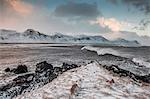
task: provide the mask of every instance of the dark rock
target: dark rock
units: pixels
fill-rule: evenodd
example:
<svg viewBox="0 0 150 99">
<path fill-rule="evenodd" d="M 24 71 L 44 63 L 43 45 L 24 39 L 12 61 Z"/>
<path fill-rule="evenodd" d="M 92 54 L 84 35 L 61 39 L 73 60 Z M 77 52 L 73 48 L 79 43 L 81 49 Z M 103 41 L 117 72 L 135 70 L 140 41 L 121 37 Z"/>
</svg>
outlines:
<svg viewBox="0 0 150 99">
<path fill-rule="evenodd" d="M 135 80 L 138 81 L 136 80 L 142 81 L 148 83 L 150 83 L 150 74 L 148 75 L 141 76 L 133 73 L 129 71 L 122 69 L 115 65 L 108 66 L 104 65 L 106 66 L 102 66 L 109 71 L 113 71 L 111 72 L 118 74 L 120 76 L 128 76 L 134 80 Z"/>
<path fill-rule="evenodd" d="M 29 73 L 31 74 L 27 74 L 16 77 L 18 78 L 13 79 L 13 80 L 16 84 L 29 83 L 32 81 L 33 81 L 34 75 L 34 73 Z"/>
<path fill-rule="evenodd" d="M 27 73 L 28 71 L 28 69 L 26 65 L 20 65 L 16 68 L 11 70 L 11 72 L 14 72 L 16 74 Z"/>
<path fill-rule="evenodd" d="M 10 68 L 7 68 L 3 71 L 7 72 L 10 72 Z"/>
<path fill-rule="evenodd" d="M 6 85 L 0 87 L 0 91 L 7 91 L 5 90 L 9 89 L 14 86 L 13 83 L 10 83 Z"/>
<path fill-rule="evenodd" d="M 79 67 L 79 66 L 75 64 L 71 64 L 63 63 L 62 67 L 63 71 L 65 71 L 75 68 Z"/>
<path fill-rule="evenodd" d="M 52 81 L 54 79 L 58 77 L 58 75 L 63 73 L 63 72 L 80 66 L 74 64 L 70 64 L 72 65 L 65 63 L 63 63 L 62 67 L 54 67 L 53 69 L 53 66 L 45 61 L 41 62 L 36 65 L 36 69 L 34 73 L 23 74 L 18 76 L 5 85 L 1 86 L 0 87 L 0 99 L 4 97 L 5 99 L 6 97 L 10 99 L 23 93 L 26 91 L 29 91 L 35 89 L 33 88 L 37 88 L 43 86 L 48 83 Z M 27 72 L 27 69 L 25 65 L 21 65 L 16 68 L 17 69 L 12 69 L 11 71 L 16 73 L 20 73 Z M 64 71 L 63 70 L 64 68 Z"/>
<path fill-rule="evenodd" d="M 59 67 L 54 67 L 54 73 L 57 74 L 57 75 L 62 73 L 63 72 L 63 68 Z"/>
<path fill-rule="evenodd" d="M 44 61 L 42 62 L 41 62 L 36 65 L 36 69 L 35 72 L 37 73 L 41 73 L 45 71 L 50 71 L 52 74 L 53 70 L 53 66 L 45 61 Z"/>
<path fill-rule="evenodd" d="M 135 75 L 135 78 L 138 80 L 144 81 L 142 82 L 150 83 L 150 74 L 148 75 L 141 76 Z"/>
</svg>

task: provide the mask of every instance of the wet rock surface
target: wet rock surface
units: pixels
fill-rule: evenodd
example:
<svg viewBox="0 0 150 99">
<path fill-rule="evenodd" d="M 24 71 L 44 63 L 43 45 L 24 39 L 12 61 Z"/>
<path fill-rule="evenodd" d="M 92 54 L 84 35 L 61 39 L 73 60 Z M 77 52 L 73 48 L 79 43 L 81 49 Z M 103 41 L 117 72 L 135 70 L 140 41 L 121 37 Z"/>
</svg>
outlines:
<svg viewBox="0 0 150 99">
<path fill-rule="evenodd" d="M 46 84 L 50 82 L 54 79 L 57 78 L 58 75 L 61 74 L 66 71 L 71 69 L 79 67 L 78 65 L 72 64 L 62 63 L 64 64 L 60 67 L 52 67 L 54 66 L 50 64 L 45 61 L 44 61 L 42 62 L 41 62 L 37 64 L 36 65 L 36 69 L 34 73 L 25 73 L 21 75 L 18 76 L 8 83 L 6 85 L 0 86 L 0 99 L 11 98 L 12 98 L 21 94 L 27 91 L 30 91 L 45 85 Z M 16 73 L 20 73 L 24 72 L 24 68 L 22 69 L 23 66 L 18 66 L 16 70 Z M 20 71 L 17 71 L 18 69 L 20 69 Z M 25 70 L 27 70 L 26 68 Z"/>
</svg>

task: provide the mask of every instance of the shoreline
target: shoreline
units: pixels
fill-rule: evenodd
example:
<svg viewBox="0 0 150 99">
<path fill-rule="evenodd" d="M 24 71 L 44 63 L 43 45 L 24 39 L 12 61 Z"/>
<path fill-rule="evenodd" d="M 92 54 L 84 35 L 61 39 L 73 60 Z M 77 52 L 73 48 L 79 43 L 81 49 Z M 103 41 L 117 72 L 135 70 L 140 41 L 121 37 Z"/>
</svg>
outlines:
<svg viewBox="0 0 150 99">
<path fill-rule="evenodd" d="M 51 48 L 43 46 L 43 48 L 38 47 L 33 49 L 30 49 L 30 47 L 25 49 L 27 52 L 31 50 L 34 50 L 30 52 L 33 52 L 39 50 L 40 54 L 42 50 L 42 52 L 46 52 L 48 54 L 43 54 L 47 56 L 39 57 L 37 57 L 37 61 L 34 56 L 32 61 L 30 57 L 29 59 L 35 64 L 29 64 L 29 67 L 33 67 L 32 68 L 32 73 L 30 70 L 31 68 L 29 70 L 27 73 L 19 74 L 20 75 L 9 72 L 8 74 L 6 73 L 10 78 L 4 77 L 3 79 L 9 80 L 5 82 L 4 81 L 4 85 L 0 86 L 1 94 L 0 96 L 4 96 L 6 98 L 5 96 L 10 96 L 15 97 L 21 94 L 21 96 L 27 93 L 31 90 L 31 92 L 29 93 L 36 92 L 36 90 L 39 90 L 45 86 L 47 86 L 54 82 L 59 78 L 59 79 L 63 79 L 62 75 L 66 75 L 68 77 L 66 74 L 69 73 L 71 77 L 72 76 L 70 71 L 77 72 L 77 74 L 75 75 L 81 76 L 85 75 L 80 75 L 81 72 L 78 73 L 78 69 L 80 72 L 80 68 L 83 68 L 83 73 L 89 72 L 88 73 L 90 76 L 92 73 L 94 78 L 95 74 L 101 75 L 102 79 L 104 75 L 99 74 L 99 72 L 107 73 L 107 77 L 116 78 L 116 77 L 122 81 L 123 79 L 127 79 L 128 81 L 132 82 L 133 85 L 139 87 L 137 88 L 149 87 L 149 82 L 150 75 L 147 67 L 140 65 L 136 63 L 130 59 L 125 57 L 118 56 L 111 54 L 98 55 L 96 51 L 90 51 L 86 49 L 82 50 L 81 49 L 81 45 L 78 49 L 78 47 L 57 47 Z M 108 82 L 116 82 L 116 80 L 109 79 L 106 81 L 107 80 L 102 81 L 103 83 L 108 84 L 110 83 Z M 100 71 L 94 70 L 94 75 L 92 71 L 86 71 L 89 69 L 88 68 L 92 69 L 93 68 L 97 69 Z M 10 65 L 10 70 L 11 72 L 14 67 L 13 66 L 11 67 Z M 86 78 L 86 80 L 94 80 L 91 78 Z M 44 64 L 39 67 L 38 66 L 39 63 Z M 59 63 L 57 62 L 61 63 L 60 65 L 56 64 L 52 64 L 55 63 Z M 43 72 L 43 67 L 48 69 L 49 70 L 45 69 L 44 70 Z M 71 78 L 64 78 L 66 79 L 71 80 Z M 58 85 L 59 87 L 59 83 L 63 83 L 58 81 Z M 100 70 L 96 67 L 99 67 L 100 65 Z M 61 73 L 58 76 L 57 73 Z M 15 77 L 11 78 L 11 75 Z M 121 84 L 122 87 L 125 84 Z M 64 59 L 63 61 L 59 59 Z M 67 67 L 62 67 L 65 65 Z M 70 62 L 68 59 L 70 59 L 71 58 Z M 53 87 L 57 87 L 55 86 L 50 86 Z M 18 52 L 16 48 L 16 52 Z M 22 54 L 22 50 L 20 50 L 21 52 Z M 98 86 L 102 86 L 101 84 Z M 41 58 L 42 60 L 38 59 Z M 69 54 L 67 53 L 70 52 Z M 48 56 L 50 55 L 51 57 Z M 48 62 L 43 62 L 46 61 Z M 97 64 L 96 66 L 94 65 Z M 46 67 L 49 66 L 51 67 Z M 41 69 L 36 69 L 39 68 Z M 88 82 L 91 83 L 93 82 Z"/>
<path fill-rule="evenodd" d="M 100 67 L 101 70 L 109 73 L 110 74 L 109 76 L 113 75 L 113 77 L 124 78 L 125 78 L 132 81 L 130 82 L 134 82 L 137 86 L 149 86 L 150 82 L 145 82 L 137 81 L 140 79 L 134 74 L 127 71 L 123 70 L 120 69 L 115 67 L 115 71 L 114 71 L 113 67 L 108 66 L 100 64 L 96 61 L 92 61 L 86 65 L 79 66 L 75 64 L 71 64 L 63 63 L 62 67 L 54 67 L 54 72 L 53 69 L 47 69 L 50 68 L 46 66 L 50 65 L 50 64 L 46 62 L 41 62 L 36 65 L 38 69 L 35 70 L 35 73 L 28 73 L 18 76 L 17 76 L 8 82 L 8 84 L 3 85 L 5 86 L 0 86 L 0 89 L 2 93 L 0 95 L 2 99 L 6 98 L 10 98 L 6 96 L 10 96 L 11 98 L 16 97 L 16 96 L 25 94 L 25 92 L 30 92 L 30 90 L 37 90 L 48 84 L 50 84 L 52 82 L 60 76 L 69 71 L 71 71 L 75 69 L 76 67 L 77 69 L 80 68 L 85 67 L 85 69 L 88 65 L 97 64 L 96 66 Z M 50 76 L 42 76 L 48 74 Z M 10 95 L 9 91 L 13 92 Z M 29 77 L 31 80 L 28 81 Z M 79 73 L 78 76 L 81 76 Z M 34 86 L 35 87 L 30 87 L 30 86 Z M 20 87 L 19 89 L 16 87 Z M 93 68 L 91 67 L 90 67 L 91 69 Z M 36 71 L 38 70 L 39 72 Z M 44 67 L 44 71 L 43 69 Z M 140 77 L 139 75 L 138 77 Z M 111 80 L 110 78 L 109 80 Z M 25 86 L 27 87 L 24 87 Z M 31 92 L 32 94 L 32 91 Z"/>
</svg>

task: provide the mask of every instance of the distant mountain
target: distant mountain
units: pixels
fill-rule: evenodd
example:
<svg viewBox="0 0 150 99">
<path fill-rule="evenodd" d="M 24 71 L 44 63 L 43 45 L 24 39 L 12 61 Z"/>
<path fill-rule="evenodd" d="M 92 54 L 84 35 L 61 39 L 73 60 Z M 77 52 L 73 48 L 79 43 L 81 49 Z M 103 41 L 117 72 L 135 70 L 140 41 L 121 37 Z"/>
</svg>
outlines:
<svg viewBox="0 0 150 99">
<path fill-rule="evenodd" d="M 129 41 L 121 38 L 114 41 L 111 41 L 101 36 L 92 36 L 82 35 L 74 36 L 64 35 L 60 33 L 57 33 L 53 35 L 47 35 L 39 32 L 32 29 L 27 29 L 25 32 L 21 33 L 14 31 L 10 30 L 6 30 L 2 29 L 4 30 L 0 30 L 0 43 L 74 43 L 95 44 L 104 44 L 104 45 L 106 44 L 120 46 L 140 46 L 139 42 L 137 41 Z"/>
<path fill-rule="evenodd" d="M 130 41 L 131 40 L 136 40 L 143 46 L 150 46 L 150 36 L 143 36 L 139 35 L 135 32 L 124 31 L 120 31 L 119 34 L 125 39 Z M 144 34 L 144 33 L 143 32 L 143 34 Z M 148 33 L 147 32 L 147 34 L 148 34 Z"/>
<path fill-rule="evenodd" d="M 136 40 L 130 41 L 120 38 L 117 39 L 111 42 L 114 43 L 112 44 L 123 46 L 134 46 L 132 45 L 136 46 L 139 46 L 141 44 Z"/>
<path fill-rule="evenodd" d="M 7 30 L 0 30 L 0 43 L 38 43 L 51 42 L 50 36 L 46 35 L 32 29 L 27 29 L 25 32 L 21 33 L 15 31 Z"/>
</svg>

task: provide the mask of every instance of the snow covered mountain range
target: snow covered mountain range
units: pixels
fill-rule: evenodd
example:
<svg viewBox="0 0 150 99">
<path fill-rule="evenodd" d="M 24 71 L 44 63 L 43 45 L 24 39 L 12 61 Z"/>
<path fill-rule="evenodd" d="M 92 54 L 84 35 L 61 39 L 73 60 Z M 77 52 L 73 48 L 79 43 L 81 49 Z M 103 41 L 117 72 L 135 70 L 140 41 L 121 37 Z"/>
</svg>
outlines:
<svg viewBox="0 0 150 99">
<path fill-rule="evenodd" d="M 86 44 L 99 44 L 108 45 L 106 44 L 110 45 L 125 46 L 140 46 L 140 43 L 138 41 L 134 40 L 135 41 L 130 41 L 120 38 L 116 40 L 112 41 L 109 40 L 101 36 L 88 36 L 84 35 L 74 36 L 65 35 L 60 33 L 57 33 L 53 35 L 47 35 L 39 32 L 32 29 L 27 29 L 25 32 L 21 33 L 15 31 L 2 29 L 1 31 L 0 29 L 0 43 L 72 43 L 79 44 L 77 43 Z"/>
</svg>

